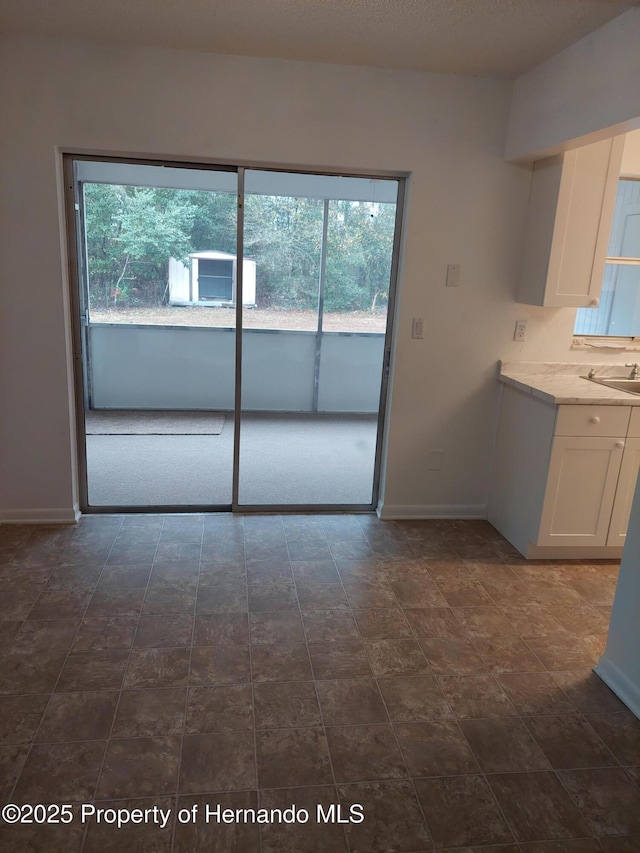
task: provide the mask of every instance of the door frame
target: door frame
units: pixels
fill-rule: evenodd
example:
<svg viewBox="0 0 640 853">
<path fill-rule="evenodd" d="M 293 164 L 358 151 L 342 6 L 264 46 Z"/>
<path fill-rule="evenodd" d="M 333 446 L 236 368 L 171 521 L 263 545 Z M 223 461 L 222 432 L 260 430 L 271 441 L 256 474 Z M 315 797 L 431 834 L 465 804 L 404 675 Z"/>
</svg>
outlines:
<svg viewBox="0 0 640 853">
<path fill-rule="evenodd" d="M 80 510 L 84 514 L 128 514 L 230 512 L 239 513 L 362 513 L 375 511 L 379 498 L 392 353 L 395 347 L 395 334 L 400 258 L 408 173 L 347 170 L 337 170 L 247 162 L 210 161 L 189 159 L 112 155 L 66 149 L 61 153 L 64 187 L 66 238 L 69 279 L 69 294 L 76 434 L 77 484 Z M 87 332 L 89 317 L 84 294 L 86 252 L 80 250 L 84 234 L 83 229 L 84 215 L 74 172 L 74 162 L 79 160 L 168 167 L 210 171 L 229 171 L 237 174 L 237 221 L 236 254 L 238 260 L 236 274 L 234 436 L 233 447 L 232 504 L 164 504 L 136 506 L 92 506 L 88 501 L 85 406 L 91 397 L 90 344 Z M 395 180 L 398 186 L 380 394 L 379 398 L 371 504 L 238 504 L 240 464 L 240 436 L 241 430 L 243 273 L 244 241 L 244 179 L 246 170 L 252 170 L 346 177 Z"/>
</svg>

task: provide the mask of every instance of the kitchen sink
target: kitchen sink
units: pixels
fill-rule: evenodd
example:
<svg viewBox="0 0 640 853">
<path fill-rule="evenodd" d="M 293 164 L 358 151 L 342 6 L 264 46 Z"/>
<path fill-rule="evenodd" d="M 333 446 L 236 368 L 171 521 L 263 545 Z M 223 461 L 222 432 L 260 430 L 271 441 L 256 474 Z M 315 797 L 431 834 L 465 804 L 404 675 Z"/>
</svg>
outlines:
<svg viewBox="0 0 640 853">
<path fill-rule="evenodd" d="M 624 391 L 633 394 L 640 395 L 640 379 L 632 379 L 621 377 L 603 377 L 601 378 L 588 376 L 583 378 L 596 383 L 601 384 L 614 389 Z"/>
</svg>

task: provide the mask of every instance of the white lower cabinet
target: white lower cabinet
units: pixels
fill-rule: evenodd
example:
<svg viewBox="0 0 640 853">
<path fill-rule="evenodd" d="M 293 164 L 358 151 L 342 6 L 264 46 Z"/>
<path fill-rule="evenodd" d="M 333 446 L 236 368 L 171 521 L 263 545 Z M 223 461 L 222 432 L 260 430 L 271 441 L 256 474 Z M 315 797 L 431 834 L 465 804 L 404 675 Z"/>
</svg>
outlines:
<svg viewBox="0 0 640 853">
<path fill-rule="evenodd" d="M 636 486 L 640 470 L 640 437 L 633 436 L 626 439 L 611 518 L 607 541 L 607 545 L 614 546 L 623 546 L 626 538 L 626 533 Z M 633 411 L 631 421 L 630 434 L 634 425 L 636 410 Z"/>
<path fill-rule="evenodd" d="M 625 442 L 621 439 L 596 437 L 561 437 L 554 437 L 548 472 L 547 484 L 537 544 L 541 546 L 606 546 Z"/>
<path fill-rule="evenodd" d="M 640 469 L 640 407 L 625 406 L 569 405 L 554 406 L 507 386 L 503 394 L 488 514 L 489 521 L 526 557 L 619 557 L 624 541 L 636 483 Z"/>
</svg>

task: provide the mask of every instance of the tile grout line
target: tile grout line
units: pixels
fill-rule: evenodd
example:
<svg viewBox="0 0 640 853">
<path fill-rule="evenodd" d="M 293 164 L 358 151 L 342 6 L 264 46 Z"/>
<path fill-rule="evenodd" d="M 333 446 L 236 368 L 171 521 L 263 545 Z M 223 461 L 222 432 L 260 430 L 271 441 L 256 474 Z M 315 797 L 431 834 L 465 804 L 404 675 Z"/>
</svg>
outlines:
<svg viewBox="0 0 640 853">
<path fill-rule="evenodd" d="M 550 674 L 550 672 L 543 662 L 538 656 L 533 648 L 529 644 L 526 639 L 511 621 L 508 616 L 503 610 L 496 602 L 491 594 L 484 586 L 480 580 L 481 587 L 482 586 L 488 594 L 494 605 L 498 606 L 499 611 L 504 615 L 507 620 L 513 627 L 516 632 L 518 637 L 522 640 L 529 651 L 538 659 L 540 663 L 543 667 L 543 672 Z M 574 798 L 570 794 L 563 782 L 559 774 L 558 770 L 552 766 L 549 760 L 547 759 L 550 767 L 550 771 L 520 771 L 523 772 L 553 772 L 559 783 L 569 798 L 570 802 L 578 809 L 578 811 L 585 821 L 585 825 L 591 829 L 591 823 L 588 819 L 584 813 L 582 809 L 580 809 Z M 529 729 L 521 718 L 521 715 L 516 711 L 518 710 L 514 708 L 521 723 L 527 731 L 532 738 L 542 753 L 542 751 L 539 744 L 537 740 L 529 730 Z M 517 837 L 515 832 L 510 822 L 507 819 L 507 824 L 511 830 L 513 834 L 515 840 Z M 485 658 L 482 654 L 477 648 L 473 642 L 471 643 L 486 664 Z M 506 821 L 506 817 L 499 803 L 498 802 L 498 806 Z M 499 775 L 497 774 L 486 774 L 482 773 L 486 780 L 486 775 Z M 504 564 L 513 571 L 507 562 Z M 594 835 L 593 836 L 599 843 L 599 839 Z M 561 623 L 557 620 L 560 627 L 563 627 Z M 496 801 L 495 795 L 492 789 L 492 793 Z M 580 715 L 579 709 L 575 709 L 578 711 L 578 715 Z M 552 614 L 553 618 L 556 618 L 554 614 Z M 531 606 L 529 605 L 520 605 L 523 606 Z M 573 717 L 577 715 L 569 715 Z M 498 681 L 496 680 L 494 674 L 494 680 Z M 506 699 L 509 699 L 508 695 Z M 547 758 L 546 755 L 543 757 Z"/>
<path fill-rule="evenodd" d="M 291 566 L 291 561 L 288 541 L 285 529 L 285 542 L 289 559 L 294 588 L 298 605 L 298 615 L 304 638 L 304 642 L 312 678 L 313 687 L 320 718 L 324 740 L 326 745 L 329 764 L 333 781 L 333 788 L 336 798 L 340 803 L 340 799 L 333 761 L 329 747 L 323 713 L 317 686 L 317 680 L 310 653 L 308 637 L 304 622 L 302 607 L 300 603 L 297 582 Z M 350 850 L 348 836 L 345 825 L 342 828 L 345 845 L 345 850 Z M 331 551 L 326 534 L 323 527 L 323 532 L 331 554 Z M 332 556 L 332 561 L 335 568 L 335 561 Z M 262 829 L 260 833 L 262 841 Z"/>
<path fill-rule="evenodd" d="M 378 684 L 378 677 L 374 668 L 371 664 L 371 659 L 367 645 L 363 641 L 363 646 L 365 650 L 374 679 L 389 721 L 389 726 L 400 758 L 404 767 L 405 773 L 411 789 L 413 793 L 414 800 L 422 817 L 424 827 L 433 848 L 438 849 L 422 803 L 418 795 L 414 780 L 411 776 L 404 753 L 390 715 L 386 700 L 383 693 Z M 420 648 L 427 665 L 431 674 L 432 668 L 421 647 Z M 395 593 L 392 589 L 395 599 Z"/>
<path fill-rule="evenodd" d="M 459 721 L 457 714 L 456 717 L 456 722 L 461 733 L 479 769 L 479 774 L 492 798 L 505 826 L 509 830 L 515 843 L 519 848 L 519 839 L 514 827 L 508 819 L 491 786 L 487 778 L 487 774 L 481 764 Z M 497 680 L 494 674 L 489 670 L 488 665 L 485 659 L 479 651 L 466 631 L 465 626 L 461 623 L 463 629 L 467 635 L 467 639 L 480 658 L 487 669 L 487 675 L 492 678 L 515 712 L 517 711 Z M 454 545 L 453 549 L 464 564 L 464 558 L 456 551 Z M 492 601 L 491 597 L 487 590 L 484 590 Z M 524 723 L 520 723 L 524 728 Z M 485 588 L 480 584 L 483 589 Z"/>
<path fill-rule="evenodd" d="M 539 749 L 541 749 L 540 744 L 527 725 L 527 721 L 537 717 L 543 718 L 549 716 L 555 716 L 568 717 L 572 719 L 579 719 L 581 723 L 588 725 L 589 731 L 593 731 L 594 735 L 597 740 L 607 751 L 613 757 L 614 765 L 605 767 L 597 766 L 594 768 L 572 768 L 578 770 L 587 770 L 591 769 L 600 770 L 613 770 L 611 769 L 622 770 L 626 779 L 630 779 L 636 785 L 638 780 L 634 780 L 627 771 L 628 769 L 617 757 L 613 751 L 606 743 L 597 731 L 590 724 L 587 711 L 583 711 L 569 698 L 570 696 L 566 689 L 563 689 L 554 677 L 555 670 L 550 670 L 545 666 L 531 647 L 523 635 L 521 630 L 512 625 L 514 633 L 513 636 L 517 637 L 522 641 L 524 645 L 540 663 L 543 669 L 538 672 L 550 678 L 563 696 L 566 696 L 570 707 L 575 709 L 575 713 L 567 712 L 559 714 L 542 713 L 524 714 L 516 709 L 514 715 L 508 718 L 513 719 L 517 718 Z M 53 695 L 67 661 L 72 653 L 73 648 L 83 624 L 86 614 L 88 608 L 98 587 L 100 579 L 104 576 L 105 569 L 106 569 L 109 557 L 107 557 L 101 568 L 98 577 L 98 581 L 93 585 L 91 595 L 88 603 L 75 634 L 70 648 L 65 657 L 65 662 L 63 663 L 52 691 L 50 692 L 47 703 L 42 713 L 38 724 L 32 737 L 30 745 L 25 757 L 25 765 L 28 756 L 35 743 L 38 732 L 40 731 Z M 493 682 L 495 682 L 505 696 L 510 706 L 513 704 L 511 699 L 502 686 L 499 680 L 498 676 L 502 674 L 510 674 L 510 672 L 498 673 L 489 670 L 491 657 L 487 657 L 487 649 L 484 654 L 478 649 L 473 637 L 461 623 L 466 635 L 465 642 L 469 643 L 471 648 L 475 649 L 476 652 L 486 668 L 485 674 L 489 676 Z M 377 561 L 382 562 L 393 562 L 388 558 L 393 557 L 395 549 L 390 543 L 382 543 L 383 553 L 377 553 L 382 544 L 374 541 L 374 556 Z M 585 820 L 587 827 L 590 827 L 590 822 L 571 795 L 565 787 L 559 777 L 560 772 L 565 769 L 573 769 L 571 768 L 555 768 L 551 767 L 551 770 L 541 770 L 538 772 L 554 772 L 570 800 L 576 807 Z M 315 696 L 317 701 L 323 730 L 325 733 L 325 738 L 328 729 L 332 728 L 332 726 L 327 726 L 325 722 L 319 695 L 318 690 L 318 681 L 324 680 L 315 678 L 315 672 L 312 676 L 314 683 Z M 498 613 L 502 614 L 508 623 L 512 624 L 510 619 L 504 611 L 503 604 L 497 604 L 491 594 L 486 590 L 482 581 L 476 577 L 476 581 L 480 586 L 486 592 L 492 607 L 496 608 Z M 249 634 L 249 663 L 251 675 L 252 693 L 254 700 L 253 714 L 254 720 L 254 755 L 256 752 L 255 704 L 254 689 L 253 683 L 252 650 L 251 638 Z M 309 647 L 309 642 L 306 630 L 302 621 L 302 612 L 298 593 L 298 589 L 295 576 L 293 576 L 293 586 L 296 591 L 296 596 L 298 607 L 298 611 L 303 627 L 307 656 L 310 662 Z M 464 540 L 462 549 L 465 556 L 461 558 L 464 565 L 465 561 L 473 561 L 469 555 L 473 550 L 473 545 L 476 544 L 473 540 L 468 541 Z M 110 692 L 119 692 L 118 703 L 114 712 L 111 729 L 112 734 L 114 728 L 117 710 L 124 688 L 122 684 L 119 688 L 108 688 Z M 599 612 L 591 604 L 589 600 L 585 599 L 586 605 L 571 604 L 557 605 L 564 607 L 585 607 L 599 616 Z M 386 702 L 380 688 L 380 679 L 384 680 L 384 677 L 378 677 L 372 672 L 371 676 L 367 676 L 367 678 L 372 677 L 381 696 L 385 709 L 388 713 Z M 496 771 L 492 772 L 482 772 L 479 774 L 451 774 L 451 776 L 482 775 L 485 780 L 489 777 L 497 776 L 506 771 Z M 356 627 L 369 664 L 371 659 L 366 644 L 363 634 L 357 622 L 355 622 Z M 496 562 L 500 562 L 500 564 L 508 567 L 518 577 L 518 572 L 513 569 L 507 561 L 509 557 L 497 551 L 501 555 L 496 558 Z M 141 616 L 141 611 L 139 611 L 136 629 L 129 652 L 129 662 L 135 648 L 134 644 L 139 628 Z M 194 646 L 195 637 L 196 617 L 194 609 L 194 621 L 192 627 L 192 638 L 189 655 L 189 660 L 191 663 L 191 657 Z M 102 766 L 97 777 L 96 790 L 99 784 L 106 758 L 106 750 L 111 739 L 111 734 L 107 740 L 107 744 L 103 758 Z M 111 545 L 110 552 L 114 549 L 119 533 L 124 529 L 124 519 L 120 517 L 118 531 L 114 540 Z M 417 630 L 410 625 L 411 632 L 414 640 L 417 641 L 424 656 L 424 651 L 420 643 L 420 639 L 417 635 Z M 354 606 L 348 596 L 346 596 L 347 606 L 353 620 L 355 612 Z M 457 554 L 454 547 L 455 537 L 453 538 L 444 540 L 452 552 Z M 447 608 L 452 614 L 459 624 L 460 620 L 456 614 L 454 606 L 449 604 L 447 599 Z M 441 690 L 439 679 L 434 674 L 430 661 L 427 661 L 429 666 L 429 673 L 435 677 L 435 682 Z M 461 729 L 459 720 L 455 716 L 455 711 L 454 714 L 454 721 L 457 727 L 461 732 L 468 745 L 469 743 Z M 406 554 L 403 558 L 399 557 L 397 565 L 402 566 L 407 559 L 413 560 L 414 557 L 409 558 Z M 396 734 L 394 721 L 390 721 L 392 731 L 396 740 L 396 743 L 399 749 L 399 742 Z M 331 765 L 334 782 L 334 786 L 337 786 L 330 750 L 329 752 L 329 761 Z M 405 607 L 396 601 L 399 605 L 398 610 L 406 620 L 406 614 Z M 183 725 L 182 740 L 184 742 L 186 727 L 186 714 L 187 710 L 185 705 L 185 717 Z M 458 605 L 460 610 L 466 607 L 480 607 L 484 606 L 483 604 Z M 610 712 L 604 711 L 593 711 L 594 714 L 599 713 L 607 715 L 612 715 L 619 712 L 612 711 Z M 179 768 L 176 786 L 176 806 L 179 793 Z M 289 555 L 289 566 L 291 569 L 291 561 L 290 559 L 291 553 L 288 548 L 288 543 L 286 535 L 286 526 L 285 528 L 285 543 L 287 543 L 287 551 Z M 190 679 L 190 669 L 189 669 L 186 692 L 185 694 L 188 701 L 188 695 Z M 362 533 L 367 541 L 370 539 L 363 525 L 359 525 L 362 529 Z M 424 815 L 420 801 L 417 798 L 417 794 L 415 790 L 415 785 L 413 785 L 414 793 L 417 803 Z M 151 582 L 152 574 L 152 569 L 147 579 L 147 585 L 144 589 L 148 589 Z M 344 579 L 339 571 L 338 576 L 342 585 L 342 589 L 346 592 L 344 584 Z M 198 570 L 198 581 L 202 573 L 202 560 L 200 560 Z M 45 586 L 48 583 L 56 569 L 54 567 L 49 574 L 49 579 L 45 582 Z M 197 609 L 197 591 L 200 587 L 197 583 L 196 592 L 196 598 L 194 601 L 194 608 Z M 557 622 L 560 628 L 563 628 L 563 624 L 556 617 L 554 612 L 553 617 Z M 409 771 L 401 749 L 400 755 L 405 765 L 405 770 Z M 535 772 L 523 770 L 514 772 L 518 774 L 525 774 Z M 428 572 L 428 560 L 417 558 L 419 562 L 427 563 L 426 568 Z M 519 669 L 515 673 L 524 675 L 530 674 Z M 388 610 L 390 607 L 384 608 L 364 608 L 375 610 Z M 249 605 L 247 601 L 247 621 L 250 617 Z M 46 624 L 47 620 L 28 620 Z M 30 696 L 35 694 L 25 693 L 27 694 L 10 694 L 11 696 L 16 695 L 21 695 Z M 19 783 L 20 774 L 18 774 L 14 788 Z M 56 565 L 59 565 L 62 558 L 58 555 Z M 450 708 L 449 701 L 443 693 L 445 701 Z M 83 845 L 86 844 L 86 835 L 87 829 L 83 839 Z M 108 692 L 107 689 L 103 690 L 100 688 L 96 688 L 101 692 Z M 428 778 L 449 778 L 446 776 L 440 777 L 425 777 Z M 247 580 L 247 598 L 249 590 L 248 579 Z M 435 585 L 440 588 L 436 579 L 434 578 Z M 491 719 L 491 717 L 485 718 L 478 718 L 474 717 L 473 719 Z M 510 823 L 505 819 L 506 825 L 510 827 Z M 156 544 L 156 554 L 160 544 Z M 357 784 L 359 783 L 343 783 L 347 785 Z M 126 677 L 126 671 L 128 667 L 125 667 L 125 674 L 122 678 Z M 68 693 L 79 692 L 77 691 L 65 691 Z M 202 556 L 202 538 L 201 540 L 201 558 Z M 153 685 L 148 685 L 149 689 L 153 689 Z M 473 750 L 469 745 L 471 752 L 475 757 Z M 407 772 L 407 779 L 412 779 Z M 477 551 L 481 552 L 482 548 L 478 547 Z M 283 520 L 280 515 L 280 521 L 283 525 Z M 414 675 L 413 678 L 419 678 L 419 675 Z M 175 838 L 175 824 L 174 826 L 173 833 Z M 143 690 L 148 688 L 142 687 L 138 690 Z M 388 723 L 380 723 L 382 727 Z M 296 682 L 280 682 L 283 683 L 298 683 Z M 360 724 L 352 723 L 353 727 Z M 498 803 L 501 814 L 503 814 L 501 808 Z M 245 552 L 245 566 L 246 564 L 246 550 Z M 428 832 L 428 825 L 424 817 Z M 389 675 L 385 678 L 390 678 L 393 676 Z M 385 780 L 372 780 L 380 782 Z M 316 787 L 308 785 L 303 787 Z M 24 625 L 24 619 L 20 626 Z M 69 741 L 73 743 L 77 743 L 77 741 Z M 182 750 L 180 756 L 180 762 L 182 755 Z M 331 611 L 334 608 L 327 608 Z M 29 541 L 29 537 L 24 541 Z M 69 547 L 67 543 L 65 549 Z M 577 595 L 582 595 L 578 591 Z M 213 646 L 220 645 L 214 643 Z M 411 678 L 411 676 L 405 676 L 404 677 Z M 165 523 L 163 519 L 163 528 Z M 243 546 L 244 544 L 244 535 L 243 537 Z M 415 545 L 416 550 L 419 547 Z M 262 846 L 262 837 L 260 842 Z M 481 638 L 475 637 L 476 640 Z M 390 570 L 390 566 L 386 567 Z M 520 606 L 528 606 L 524 604 Z M 480 546 L 481 543 L 476 543 Z M 365 676 L 360 677 L 365 679 Z M 325 536 L 327 535 L 325 530 Z"/>
<path fill-rule="evenodd" d="M 492 788 L 488 780 L 487 776 L 494 775 L 500 775 L 498 774 L 488 774 L 481 768 L 482 776 L 488 788 L 491 792 L 493 799 L 496 804 L 501 815 L 506 825 L 512 833 L 513 838 L 517 845 L 519 842 L 518 834 L 515 828 L 507 817 Z M 549 761 L 540 748 L 536 740 L 534 739 L 536 745 L 547 761 L 550 767 L 550 770 L 538 772 L 553 772 L 560 783 L 562 784 L 558 774 L 552 766 Z M 527 731 L 530 737 L 532 736 L 526 725 L 521 719 L 519 714 L 517 714 L 517 709 L 513 705 L 509 697 L 507 695 L 507 699 L 514 709 L 516 711 L 517 717 L 521 724 Z M 480 656 L 483 661 L 487 665 L 485 658 L 472 641 L 472 645 Z M 506 692 L 504 691 L 494 675 L 490 673 L 493 677 L 494 680 L 498 685 L 506 697 Z M 495 602 L 492 595 L 485 589 L 493 603 L 495 604 Z M 527 648 L 530 648 L 524 639 L 525 638 L 519 637 L 524 641 Z M 590 823 L 586 821 L 585 825 L 590 828 Z M 536 771 L 521 771 L 523 773 L 534 772 Z M 510 622 L 510 621 L 504 613 L 506 620 Z M 531 649 L 530 649 L 536 658 L 535 652 Z M 562 787 L 568 795 L 563 784 Z M 543 667 L 544 665 L 541 660 L 540 662 Z M 571 798 L 571 802 L 574 803 L 573 798 Z M 482 586 L 484 590 L 484 585 L 480 582 Z M 472 753 L 476 756 L 472 748 Z M 583 811 L 579 810 L 581 815 Z M 519 631 L 517 636 L 520 636 Z M 543 670 L 546 671 L 546 666 Z M 471 749 L 471 744 L 469 744 L 469 745 Z M 513 626 L 516 631 L 515 626 Z M 465 740 L 467 740 L 465 735 Z"/>
<path fill-rule="evenodd" d="M 120 523 L 109 550 L 102 565 L 102 568 L 84 609 L 77 628 L 57 677 L 49 694 L 49 698 L 35 731 L 23 765 L 10 794 L 8 801 L 12 800 L 27 762 L 37 741 L 37 737 L 42 725 L 60 679 L 68 661 L 94 595 L 107 563 L 123 524 L 123 518 L 120 518 Z M 80 850 L 84 847 L 88 826 L 83 829 Z M 94 787 L 94 797 L 101 772 L 101 767 L 96 778 L 96 783 Z M 105 740 L 105 752 L 102 760 L 106 754 L 107 742 Z M 33 606 L 37 603 L 38 598 Z"/>
<path fill-rule="evenodd" d="M 523 715 L 515 709 L 519 719 L 540 750 L 542 749 L 535 735 L 530 730 L 523 717 L 530 718 L 540 716 L 563 716 L 578 717 L 589 726 L 589 730 L 593 731 L 600 742 L 607 750 L 618 766 L 622 766 L 613 752 L 603 740 L 594 728 L 590 724 L 584 713 L 567 697 L 568 702 L 576 708 L 576 714 L 569 715 L 551 714 L 544 715 L 540 714 L 530 715 Z M 517 627 L 510 620 L 508 614 L 504 613 L 502 608 L 494 599 L 489 591 L 486 590 L 492 602 L 498 609 L 512 626 L 517 635 L 522 641 L 528 649 L 540 663 L 543 668 L 541 672 L 548 675 L 552 678 L 552 671 L 548 669 L 544 663 L 539 657 L 531 646 L 527 639 Z M 589 601 L 585 598 L 585 604 L 575 605 L 575 606 L 587 607 L 597 615 L 597 613 Z M 472 644 L 484 662 L 488 665 L 486 658 L 473 642 L 473 638 L 470 637 Z M 564 627 L 554 613 L 551 613 L 552 618 L 557 621 L 560 630 L 564 630 Z M 513 674 L 510 670 L 498 674 Z M 522 670 L 518 670 L 516 674 L 526 674 Z M 551 769 L 556 773 L 556 769 L 549 762 Z M 574 605 L 566 604 L 561 606 L 572 607 Z M 513 571 L 508 563 L 504 564 Z M 559 688 L 565 696 L 567 694 Z M 484 587 L 482 581 L 478 582 Z M 499 686 L 503 689 L 499 681 L 498 682 Z M 530 568 L 528 565 L 524 568 Z M 520 605 L 524 607 L 529 605 Z M 567 789 L 563 784 L 563 788 Z M 575 802 L 572 797 L 572 802 Z M 582 594 L 578 592 L 579 596 Z M 496 673 L 493 674 L 495 678 Z M 518 573 L 515 574 L 519 577 Z"/>
<path fill-rule="evenodd" d="M 113 731 L 119 708 L 125 681 L 128 669 L 133 652 L 135 639 L 139 625 L 139 621 L 142 613 L 142 609 L 153 569 L 153 564 L 159 545 L 162 530 L 164 526 L 164 519 L 151 563 L 151 567 L 148 575 L 144 593 L 138 614 L 136 628 L 129 651 L 126 664 L 123 670 L 118 696 L 111 724 L 110 730 L 105 742 L 105 748 L 102 760 L 97 777 L 92 800 L 95 801 L 104 770 L 107 754 L 112 738 Z M 84 831 L 82 844 L 80 850 L 83 851 L 86 844 L 90 825 L 87 821 Z M 124 529 L 124 517 L 118 534 Z M 105 565 L 105 569 L 109 558 L 108 556 Z M 109 555 L 115 546 L 115 540 L 114 545 L 111 550 Z"/>
<path fill-rule="evenodd" d="M 246 594 L 247 624 L 248 638 L 249 673 L 251 696 L 251 705 L 253 730 L 252 734 L 253 746 L 254 768 L 256 807 L 260 809 L 260 794 L 258 774 L 257 726 L 256 713 L 256 705 L 253 672 L 253 664 L 251 634 L 251 616 L 249 591 L 250 587 L 249 572 L 247 561 L 246 539 L 245 536 L 246 528 L 243 522 L 243 532 L 242 543 L 244 559 Z M 258 845 L 260 853 L 263 851 L 263 846 L 262 827 L 258 826 Z"/>
<path fill-rule="evenodd" d="M 198 563 L 198 573 L 196 581 L 196 590 L 193 602 L 191 641 L 188 647 L 189 651 L 186 676 L 184 709 L 182 725 L 182 733 L 180 737 L 180 748 L 176 773 L 175 794 L 173 798 L 175 803 L 175 812 L 173 816 L 173 823 L 169 848 L 172 852 L 176 844 L 176 836 L 178 828 L 178 822 L 177 817 L 180 794 L 180 778 L 186 733 L 189 699 L 192 654 L 195 640 L 197 605 L 201 572 L 202 552 L 204 541 L 204 517 L 200 539 L 200 553 Z"/>
<path fill-rule="evenodd" d="M 34 744 L 52 697 L 59 682 L 60 677 L 73 650 L 74 645 L 81 628 L 86 617 L 86 613 L 91 603 L 94 594 L 97 589 L 98 584 L 106 566 L 107 554 L 100 570 L 96 583 L 92 585 L 91 592 L 86 605 L 83 609 L 79 621 L 78 626 L 71 641 L 68 652 L 64 653 L 64 660 L 59 673 L 49 694 L 49 699 L 33 737 L 32 746 Z M 29 613 L 31 612 L 38 602 L 41 596 L 46 590 L 43 588 L 31 607 Z M 50 576 L 54 573 L 59 566 L 64 552 L 60 556 L 60 557 Z M 57 621 L 57 620 L 30 620 L 40 622 Z M 109 551 L 110 554 L 118 534 L 116 535 Z M 48 579 L 42 587 L 46 587 L 50 579 Z M 87 588 L 80 587 L 81 590 L 88 591 Z M 23 622 L 29 621 L 28 616 Z M 38 695 L 36 694 L 23 694 L 26 695 Z"/>
<path fill-rule="evenodd" d="M 460 719 L 453 709 L 452 709 L 454 717 L 453 722 L 458 729 L 469 749 L 470 753 L 473 757 L 479 772 L 472 774 L 452 774 L 448 777 L 424 777 L 428 779 L 433 778 L 455 778 L 460 775 L 467 775 L 480 776 L 484 781 L 489 791 L 506 827 L 508 828 L 511 833 L 516 846 L 520 849 L 517 836 L 511 824 L 507 819 L 505 814 L 493 791 L 490 786 L 486 777 L 487 775 L 480 764 L 476 755 L 463 729 L 460 724 Z M 467 640 L 470 641 L 472 646 L 479 655 L 485 666 L 487 665 L 485 660 L 473 643 L 464 625 L 457 620 L 467 636 Z M 450 609 L 454 618 L 457 618 L 453 607 L 443 594 L 447 603 L 448 608 Z M 434 578 L 437 588 L 442 592 L 436 578 Z M 426 559 L 422 562 L 426 563 L 427 571 L 428 569 L 428 559 Z M 439 686 L 439 681 L 434 672 L 435 680 Z M 422 810 L 422 805 L 418 797 L 418 802 Z M 458 557 L 464 562 L 463 558 L 457 553 Z M 448 699 L 445 694 L 445 700 L 449 704 Z M 430 662 L 429 663 L 431 671 L 433 672 Z M 501 686 L 497 684 L 503 693 Z M 474 844 L 471 840 L 468 844 Z M 497 682 L 495 676 L 493 680 Z M 491 675 L 490 670 L 487 674 Z M 414 777 L 418 779 L 423 777 Z M 451 548 L 456 552 L 455 551 L 455 547 Z M 425 822 L 426 820 L 426 812 L 425 814 Z M 508 702 L 510 700 L 506 697 Z"/>
</svg>

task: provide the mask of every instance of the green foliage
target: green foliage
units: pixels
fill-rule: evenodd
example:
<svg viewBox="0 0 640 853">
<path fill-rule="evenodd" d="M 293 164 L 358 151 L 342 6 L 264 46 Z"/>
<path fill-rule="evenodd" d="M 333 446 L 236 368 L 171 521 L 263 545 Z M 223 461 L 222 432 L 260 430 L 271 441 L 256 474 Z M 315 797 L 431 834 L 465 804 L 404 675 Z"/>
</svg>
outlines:
<svg viewBox="0 0 640 853">
<path fill-rule="evenodd" d="M 256 261 L 256 284 L 257 302 L 260 307 L 266 307 L 312 309 L 317 307 L 322 234 L 323 203 L 314 199 L 248 195 L 245 204 L 245 255 Z"/>
<path fill-rule="evenodd" d="M 236 254 L 237 224 L 237 198 L 236 193 L 192 191 L 176 191 L 182 193 L 192 207 L 194 214 L 194 218 L 190 233 L 190 239 L 193 248 L 189 251 L 201 251 L 216 250 Z"/>
<path fill-rule="evenodd" d="M 190 234 L 195 218 L 194 206 L 179 191 L 103 184 L 85 184 L 85 207 L 88 271 L 92 305 L 152 302 L 157 298 L 158 284 L 163 290 L 166 283 L 169 256 L 186 259 L 192 250 Z"/>
<path fill-rule="evenodd" d="M 374 310 L 385 307 L 389 289 L 395 218 L 395 205 L 363 202 L 332 201 L 329 206 L 329 218 L 325 296 L 325 308 L 330 311 Z"/>
<path fill-rule="evenodd" d="M 237 199 L 234 193 L 150 188 L 89 183 L 85 184 L 85 216 L 90 298 L 92 307 L 141 304 L 158 305 L 166 297 L 170 256 L 187 263 L 190 252 L 218 250 L 236 254 Z M 257 302 L 260 307 L 313 309 L 317 307 L 322 245 L 323 202 L 317 199 L 248 195 L 245 201 L 244 252 L 257 263 Z M 377 310 L 387 307 L 396 205 L 364 202 L 330 201 L 328 208 L 328 230 L 325 292 L 326 311 Z"/>
</svg>

